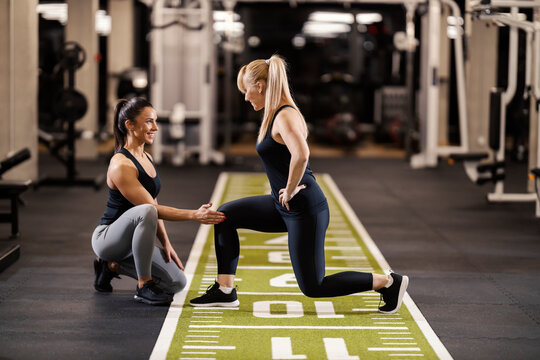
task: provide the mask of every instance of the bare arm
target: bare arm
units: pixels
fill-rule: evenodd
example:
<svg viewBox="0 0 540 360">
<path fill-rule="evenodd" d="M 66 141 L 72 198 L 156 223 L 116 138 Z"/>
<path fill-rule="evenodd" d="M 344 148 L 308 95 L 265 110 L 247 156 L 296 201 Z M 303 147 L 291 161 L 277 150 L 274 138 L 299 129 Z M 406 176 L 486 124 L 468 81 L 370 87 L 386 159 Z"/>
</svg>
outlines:
<svg viewBox="0 0 540 360">
<path fill-rule="evenodd" d="M 155 206 L 158 212 L 159 219 L 175 221 L 180 221 L 193 220 L 205 224 L 217 224 L 224 220 L 224 214 L 209 209 L 212 204 L 203 204 L 198 210 L 185 210 L 163 205 L 159 205 L 137 179 L 137 169 L 127 160 L 119 157 L 112 160 L 108 172 L 108 176 L 116 188 L 121 192 L 124 197 L 134 205 L 151 204 Z"/>
</svg>

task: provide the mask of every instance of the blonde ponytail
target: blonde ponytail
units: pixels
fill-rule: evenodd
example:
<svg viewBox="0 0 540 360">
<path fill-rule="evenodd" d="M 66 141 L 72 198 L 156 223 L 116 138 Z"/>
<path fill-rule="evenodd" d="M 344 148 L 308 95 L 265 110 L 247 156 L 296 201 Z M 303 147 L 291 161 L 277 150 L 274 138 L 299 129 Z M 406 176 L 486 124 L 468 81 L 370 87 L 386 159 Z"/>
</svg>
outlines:
<svg viewBox="0 0 540 360">
<path fill-rule="evenodd" d="M 293 99 L 290 91 L 287 76 L 287 66 L 284 60 L 278 55 L 274 55 L 269 59 L 265 60 L 259 59 L 251 62 L 240 69 L 237 79 L 237 86 L 242 93 L 246 92 L 243 81 L 245 75 L 248 84 L 254 84 L 258 81 L 264 81 L 266 85 L 265 104 L 263 119 L 259 132 L 257 142 L 261 142 L 264 138 L 274 115 L 278 109 L 280 104 L 284 102 L 297 110 L 299 115 L 304 119 Z"/>
</svg>

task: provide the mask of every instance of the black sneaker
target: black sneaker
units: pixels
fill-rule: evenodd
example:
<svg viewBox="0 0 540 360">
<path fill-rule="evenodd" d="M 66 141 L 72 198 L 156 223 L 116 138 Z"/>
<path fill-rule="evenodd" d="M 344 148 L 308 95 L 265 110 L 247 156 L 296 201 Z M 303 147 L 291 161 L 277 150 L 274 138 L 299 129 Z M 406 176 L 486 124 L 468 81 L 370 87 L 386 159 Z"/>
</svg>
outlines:
<svg viewBox="0 0 540 360">
<path fill-rule="evenodd" d="M 110 283 L 113 278 L 120 278 L 117 273 L 110 270 L 107 265 L 107 262 L 101 259 L 95 259 L 94 262 L 95 277 L 94 286 L 95 290 L 99 292 L 112 292 L 113 289 Z"/>
<path fill-rule="evenodd" d="M 136 293 L 133 298 L 137 301 L 151 305 L 161 305 L 170 304 L 174 297 L 170 294 L 166 293 L 157 286 L 154 281 L 151 280 L 144 283 L 142 288 L 136 287 Z"/>
<path fill-rule="evenodd" d="M 409 278 L 406 276 L 402 276 L 398 274 L 392 273 L 391 274 L 393 281 L 392 285 L 388 288 L 384 287 L 376 291 L 381 294 L 382 299 L 383 299 L 386 305 L 379 307 L 379 312 L 386 314 L 394 314 L 399 310 L 409 282 Z"/>
<path fill-rule="evenodd" d="M 226 294 L 219 289 L 219 285 L 216 281 L 215 284 L 211 286 L 209 286 L 205 294 L 190 301 L 190 305 L 198 307 L 234 307 L 239 306 L 239 302 L 237 298 L 237 294 L 236 289 L 232 290 L 231 294 Z"/>
</svg>

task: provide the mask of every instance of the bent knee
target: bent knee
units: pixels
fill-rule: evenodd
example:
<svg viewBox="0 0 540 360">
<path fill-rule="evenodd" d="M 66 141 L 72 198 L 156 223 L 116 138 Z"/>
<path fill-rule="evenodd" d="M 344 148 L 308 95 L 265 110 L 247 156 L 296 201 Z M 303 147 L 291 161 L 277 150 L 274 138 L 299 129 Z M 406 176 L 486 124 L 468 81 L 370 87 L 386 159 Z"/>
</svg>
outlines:
<svg viewBox="0 0 540 360">
<path fill-rule="evenodd" d="M 185 276 L 183 272 L 180 271 L 171 282 L 168 286 L 167 285 L 169 291 L 175 293 L 180 291 L 184 289 L 186 285 L 187 281 Z"/>
<path fill-rule="evenodd" d="M 150 221 L 157 222 L 158 218 L 158 214 L 157 210 L 155 206 L 151 204 L 144 204 L 136 206 L 136 207 L 140 217 L 144 220 L 146 221 Z"/>
<path fill-rule="evenodd" d="M 312 298 L 317 298 L 324 297 L 324 295 L 321 291 L 321 287 L 317 285 L 308 285 L 310 286 L 303 285 L 305 286 L 300 286 L 300 289 L 305 296 Z"/>
</svg>

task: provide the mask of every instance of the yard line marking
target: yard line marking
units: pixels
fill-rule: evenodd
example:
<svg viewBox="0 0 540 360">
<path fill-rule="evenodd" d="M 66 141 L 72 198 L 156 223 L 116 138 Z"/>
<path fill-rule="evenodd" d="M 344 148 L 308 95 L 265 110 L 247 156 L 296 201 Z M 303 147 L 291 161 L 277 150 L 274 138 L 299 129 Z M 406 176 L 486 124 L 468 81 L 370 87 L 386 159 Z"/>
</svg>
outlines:
<svg viewBox="0 0 540 360">
<path fill-rule="evenodd" d="M 181 354 L 210 354 L 208 355 L 212 354 L 216 354 L 216 352 L 181 352 Z"/>
<path fill-rule="evenodd" d="M 191 316 L 194 318 L 222 318 L 222 316 Z"/>
<path fill-rule="evenodd" d="M 188 332 L 194 332 L 211 333 L 219 333 L 222 331 L 218 330 L 196 330 L 188 329 Z"/>
<path fill-rule="evenodd" d="M 215 335 L 187 335 L 187 337 L 196 337 L 213 338 L 218 338 L 221 336 Z"/>
<path fill-rule="evenodd" d="M 244 270 L 292 270 L 292 266 L 238 266 L 237 269 Z M 351 267 L 335 267 L 329 266 L 324 269 L 329 270 L 354 270 L 367 271 L 373 268 Z M 217 266 L 214 267 L 217 269 Z"/>
<path fill-rule="evenodd" d="M 244 245 L 243 247 L 242 245 L 242 250 L 246 249 L 261 250 L 288 250 L 288 246 L 286 245 Z M 352 251 L 356 250 L 358 251 L 362 251 L 362 248 L 359 246 L 325 246 L 325 250 L 339 250 Z"/>
<path fill-rule="evenodd" d="M 402 356 L 406 357 L 409 356 L 422 357 L 425 355 L 423 354 L 389 354 L 389 356 Z"/>
<path fill-rule="evenodd" d="M 236 346 L 200 346 L 188 345 L 184 345 L 183 348 L 186 349 L 196 349 L 213 350 L 211 349 L 220 350 L 235 350 L 236 348 Z"/>
<path fill-rule="evenodd" d="M 379 332 L 377 333 L 382 335 L 393 334 L 402 334 L 404 335 L 411 334 L 411 332 Z"/>
<path fill-rule="evenodd" d="M 220 323 L 223 321 L 215 321 L 199 320 L 192 320 L 189 322 L 196 323 Z"/>
<path fill-rule="evenodd" d="M 187 340 L 183 342 L 187 343 L 218 343 L 218 341 L 199 340 Z"/>
<path fill-rule="evenodd" d="M 282 325 L 284 326 L 274 325 L 189 325 L 190 328 L 209 328 L 232 329 L 301 329 L 324 330 L 380 330 L 384 329 L 405 330 L 409 328 L 405 326 L 314 326 L 300 325 L 296 326 L 292 325 L 290 326 Z"/>
<path fill-rule="evenodd" d="M 326 231 L 327 234 L 331 234 L 346 235 L 351 235 L 352 237 L 353 233 L 349 230 L 330 230 L 332 229 Z"/>
<path fill-rule="evenodd" d="M 368 347 L 368 351 L 420 351 L 422 350 L 418 347 L 407 347 L 403 348 L 383 347 Z"/>
<path fill-rule="evenodd" d="M 223 313 L 219 311 L 193 311 L 193 313 L 200 314 L 206 314 L 210 313 L 221 314 Z"/>
</svg>

